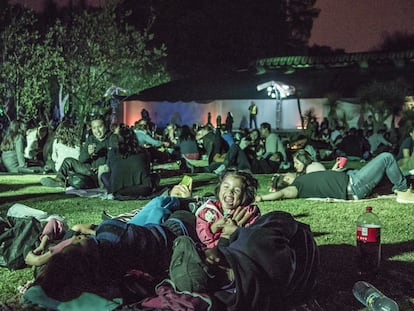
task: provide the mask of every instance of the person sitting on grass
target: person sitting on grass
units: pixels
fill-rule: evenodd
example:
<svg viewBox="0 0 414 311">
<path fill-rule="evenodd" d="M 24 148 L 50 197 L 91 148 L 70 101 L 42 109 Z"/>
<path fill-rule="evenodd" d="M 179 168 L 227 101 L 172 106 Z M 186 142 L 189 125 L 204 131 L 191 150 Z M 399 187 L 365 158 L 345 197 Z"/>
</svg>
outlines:
<svg viewBox="0 0 414 311">
<path fill-rule="evenodd" d="M 298 175 L 305 174 L 317 171 L 324 171 L 327 169 L 319 162 L 314 161 L 311 155 L 306 150 L 302 149 L 296 152 L 293 156 L 293 165 L 295 169 L 295 170 Z"/>
<path fill-rule="evenodd" d="M 14 119 L 10 124 L 1 142 L 0 147 L 0 151 L 1 161 L 5 168 L 7 172 L 16 173 L 25 172 L 27 168 L 26 161 L 24 155 L 25 141 L 23 123 Z"/>
<path fill-rule="evenodd" d="M 108 153 L 107 165 L 100 169 L 100 179 L 110 195 L 111 194 L 116 198 L 129 198 L 134 199 L 152 194 L 157 189 L 160 179 L 159 175 L 155 173 L 151 173 L 149 153 L 143 147 L 139 146 L 137 138 L 133 129 L 121 124 L 119 131 L 117 146 L 113 147 Z"/>
<path fill-rule="evenodd" d="M 76 132 L 75 126 L 71 121 L 64 120 L 57 127 L 52 146 L 52 153 L 51 158 L 53 162 L 53 171 L 58 172 L 63 162 L 67 158 L 72 158 L 78 160 L 80 155 L 81 146 L 81 142 L 79 136 Z"/>
<path fill-rule="evenodd" d="M 256 202 L 282 199 L 305 198 L 317 198 L 352 199 L 356 200 L 366 198 L 386 175 L 393 185 L 392 191 L 397 194 L 397 202 L 402 203 L 414 203 L 414 193 L 408 188 L 406 179 L 401 172 L 393 155 L 389 153 L 382 153 L 370 161 L 363 167 L 359 170 L 337 171 L 333 170 L 319 171 L 298 176 L 294 173 L 288 173 L 284 175 L 279 175 L 277 191 L 268 194 L 256 196 Z"/>
<path fill-rule="evenodd" d="M 86 184 L 93 184 L 94 188 L 98 186 L 98 168 L 106 163 L 108 150 L 111 149 L 117 140 L 106 128 L 105 123 L 103 118 L 99 116 L 95 116 L 91 123 L 92 135 L 89 135 L 81 149 L 79 160 L 69 157 L 64 160 L 55 178 L 47 177 L 41 179 L 40 181 L 43 186 L 52 187 L 65 187 L 69 176 L 74 173 L 79 175 L 84 181 L 76 187 L 80 188 L 84 188 Z"/>
<path fill-rule="evenodd" d="M 212 172 L 219 175 L 227 168 L 232 167 L 236 167 L 241 170 L 250 170 L 254 174 L 266 174 L 273 173 L 277 172 L 280 166 L 281 162 L 283 162 L 283 156 L 281 152 L 270 153 L 265 157 L 257 157 L 251 153 L 245 151 L 247 146 L 251 141 L 243 139 L 240 144 L 233 144 L 228 151 L 225 156 L 224 161 L 217 169 Z"/>
</svg>

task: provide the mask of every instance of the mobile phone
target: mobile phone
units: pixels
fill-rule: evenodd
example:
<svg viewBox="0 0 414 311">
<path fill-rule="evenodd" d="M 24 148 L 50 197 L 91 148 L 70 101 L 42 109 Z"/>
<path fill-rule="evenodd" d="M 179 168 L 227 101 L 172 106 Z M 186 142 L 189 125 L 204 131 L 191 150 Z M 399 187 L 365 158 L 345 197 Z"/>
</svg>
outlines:
<svg viewBox="0 0 414 311">
<path fill-rule="evenodd" d="M 188 187 L 189 188 L 191 187 L 192 181 L 192 177 L 186 175 L 185 174 L 180 182 L 181 185 L 184 185 Z"/>
</svg>

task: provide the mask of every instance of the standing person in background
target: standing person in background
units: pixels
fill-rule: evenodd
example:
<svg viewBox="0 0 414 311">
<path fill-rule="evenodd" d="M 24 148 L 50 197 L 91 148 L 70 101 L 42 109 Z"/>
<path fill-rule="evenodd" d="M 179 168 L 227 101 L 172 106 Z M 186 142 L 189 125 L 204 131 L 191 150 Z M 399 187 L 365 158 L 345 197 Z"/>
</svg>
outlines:
<svg viewBox="0 0 414 311">
<path fill-rule="evenodd" d="M 211 117 L 211 112 L 208 112 L 207 117 L 207 125 L 208 125 L 212 126 L 212 120 L 211 122 L 212 115 Z"/>
<path fill-rule="evenodd" d="M 65 187 L 68 177 L 72 174 L 78 175 L 84 182 L 77 186 L 79 188 L 84 188 L 86 183 L 91 184 L 98 185 L 98 168 L 106 164 L 108 151 L 112 148 L 117 141 L 116 135 L 111 135 L 107 129 L 103 118 L 97 115 L 91 122 L 91 127 L 92 135 L 89 135 L 81 149 L 79 160 L 71 158 L 66 158 L 63 162 L 55 178 L 47 177 L 41 179 L 40 181 L 42 185 L 50 187 Z"/>
<path fill-rule="evenodd" d="M 252 124 L 254 123 L 254 128 L 257 129 L 257 117 L 258 109 L 256 105 L 252 100 L 248 109 L 249 111 L 249 127 L 252 128 Z"/>
<path fill-rule="evenodd" d="M 74 125 L 67 121 L 62 121 L 56 130 L 55 137 L 53 142 L 52 151 L 52 160 L 54 163 L 54 168 L 56 172 L 59 170 L 63 162 L 66 158 L 71 158 L 79 160 L 80 152 L 80 146 L 81 144 L 78 133 L 76 131 Z"/>
<path fill-rule="evenodd" d="M 221 128 L 222 122 L 222 118 L 220 114 L 218 116 L 217 114 L 216 121 L 216 128 Z"/>
<path fill-rule="evenodd" d="M 230 112 L 228 112 L 227 115 L 225 122 L 225 126 L 227 131 L 230 133 L 234 132 L 233 131 L 233 125 L 234 121 L 233 114 Z"/>
<path fill-rule="evenodd" d="M 26 167 L 25 159 L 24 155 L 25 141 L 25 132 L 21 122 L 16 120 L 12 120 L 8 128 L 0 146 L 2 162 L 8 172 L 17 173 L 23 171 Z"/>
</svg>

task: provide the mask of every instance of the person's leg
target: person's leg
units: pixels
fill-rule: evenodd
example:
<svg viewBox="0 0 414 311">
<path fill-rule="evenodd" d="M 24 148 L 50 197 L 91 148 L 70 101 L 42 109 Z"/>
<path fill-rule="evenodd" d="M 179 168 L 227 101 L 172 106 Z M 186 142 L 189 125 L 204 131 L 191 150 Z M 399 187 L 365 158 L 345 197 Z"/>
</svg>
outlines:
<svg viewBox="0 0 414 311">
<path fill-rule="evenodd" d="M 251 168 L 251 166 L 248 157 L 244 151 L 237 145 L 238 151 L 236 155 L 235 164 L 236 167 L 241 170 L 250 170 Z"/>
<path fill-rule="evenodd" d="M 196 223 L 196 219 L 194 214 L 189 211 L 185 210 L 178 210 L 171 214 L 171 215 L 162 225 L 167 227 L 178 236 L 182 235 L 186 235 L 192 238 L 193 241 L 199 241 L 196 231 L 195 227 Z"/>
<path fill-rule="evenodd" d="M 407 191 L 407 183 L 398 166 L 393 155 L 389 153 L 382 153 L 367 163 L 364 167 L 359 170 L 352 170 L 347 172 L 350 176 L 352 180 L 352 187 L 355 195 L 360 199 L 365 198 L 380 181 L 386 175 L 393 185 L 392 190 Z"/>
<path fill-rule="evenodd" d="M 146 224 L 160 224 L 164 222 L 171 214 L 173 212 L 180 209 L 180 203 L 177 197 L 167 196 L 162 197 L 156 197 L 147 203 L 142 209 L 140 213 L 138 213 L 130 220 L 127 222 L 133 224 L 142 226 Z"/>
<path fill-rule="evenodd" d="M 223 163 L 226 167 L 233 166 L 237 165 L 237 159 L 240 148 L 237 144 L 233 144 L 229 149 L 228 152 L 227 152 Z"/>
<path fill-rule="evenodd" d="M 86 163 L 82 163 L 79 161 L 73 158 L 66 158 L 63 162 L 56 176 L 58 178 L 62 180 L 66 180 L 70 173 L 72 172 L 87 176 L 92 176 L 96 174 L 91 170 L 91 165 Z"/>
</svg>

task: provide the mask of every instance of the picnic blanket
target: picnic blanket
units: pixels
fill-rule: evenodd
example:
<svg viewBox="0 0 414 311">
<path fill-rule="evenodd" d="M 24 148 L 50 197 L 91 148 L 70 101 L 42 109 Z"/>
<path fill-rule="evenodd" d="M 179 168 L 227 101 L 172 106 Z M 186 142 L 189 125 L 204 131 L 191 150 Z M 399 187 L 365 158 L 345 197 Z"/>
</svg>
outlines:
<svg viewBox="0 0 414 311">
<path fill-rule="evenodd" d="M 91 198 L 100 198 L 103 200 L 148 200 L 153 198 L 159 196 L 164 193 L 169 189 L 167 187 L 163 188 L 158 191 L 153 193 L 148 196 L 133 197 L 109 194 L 107 192 L 105 189 L 98 188 L 86 189 L 76 189 L 72 187 L 67 187 L 64 194 L 72 195 L 76 195 L 80 197 Z"/>
<path fill-rule="evenodd" d="M 320 201 L 327 202 L 363 202 L 372 201 L 380 199 L 396 199 L 396 195 L 394 194 L 389 194 L 387 195 L 380 195 L 376 197 L 362 199 L 352 200 L 346 199 L 348 200 L 343 199 L 327 198 L 306 198 L 306 200 Z"/>
</svg>

